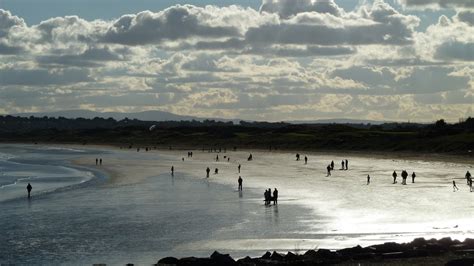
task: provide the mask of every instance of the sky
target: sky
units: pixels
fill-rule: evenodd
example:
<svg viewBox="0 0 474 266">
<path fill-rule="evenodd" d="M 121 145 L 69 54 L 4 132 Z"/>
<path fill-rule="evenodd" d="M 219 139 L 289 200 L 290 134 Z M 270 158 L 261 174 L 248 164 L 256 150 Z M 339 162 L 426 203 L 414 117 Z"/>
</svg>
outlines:
<svg viewBox="0 0 474 266">
<path fill-rule="evenodd" d="M 275 121 L 344 118 L 397 121 L 430 122 L 441 119 L 453 122 L 474 115 L 474 0 L 195 0 L 0 0 L 0 114 L 84 109 L 98 111 L 134 112 L 150 110 L 161 110 L 183 115 L 206 117 Z"/>
</svg>

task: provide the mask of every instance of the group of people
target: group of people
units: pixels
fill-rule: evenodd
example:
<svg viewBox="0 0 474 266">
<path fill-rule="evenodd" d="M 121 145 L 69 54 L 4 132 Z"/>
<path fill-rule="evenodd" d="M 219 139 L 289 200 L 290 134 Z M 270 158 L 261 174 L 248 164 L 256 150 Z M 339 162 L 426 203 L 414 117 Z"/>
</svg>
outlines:
<svg viewBox="0 0 474 266">
<path fill-rule="evenodd" d="M 296 155 L 296 161 L 300 161 L 300 155 L 298 152 Z M 306 165 L 308 161 L 308 157 L 306 156 L 304 157 L 305 165 Z"/>
<path fill-rule="evenodd" d="M 465 175 L 465 177 L 468 187 L 469 185 L 470 191 L 471 192 L 473 192 L 473 186 L 471 173 L 468 170 Z M 456 186 L 456 184 L 454 180 L 452 181 L 453 183 L 453 192 L 457 191 L 458 190 L 460 189 Z"/>
<path fill-rule="evenodd" d="M 95 160 L 95 164 L 98 165 L 102 165 L 102 158 L 96 158 Z"/>
<path fill-rule="evenodd" d="M 405 170 L 404 169 L 401 173 L 402 179 L 402 185 L 406 185 L 407 184 L 406 181 L 408 177 L 408 172 Z M 393 180 L 393 184 L 396 184 L 397 182 L 397 174 L 395 170 L 392 174 Z M 412 183 L 415 183 L 416 174 L 414 171 L 411 176 L 412 178 Z"/>
<path fill-rule="evenodd" d="M 273 204 L 277 204 L 278 196 L 278 190 L 275 188 L 274 187 L 273 196 L 270 188 L 266 190 L 265 189 L 264 195 L 264 199 L 265 205 L 270 205 L 271 203 L 272 200 L 273 202 Z"/>
<path fill-rule="evenodd" d="M 326 167 L 327 171 L 327 176 L 331 176 L 331 171 L 333 171 L 335 166 L 335 165 L 334 161 L 330 161 L 332 162 Z M 339 170 L 348 170 L 348 160 L 346 159 L 341 161 L 341 169 Z"/>
</svg>

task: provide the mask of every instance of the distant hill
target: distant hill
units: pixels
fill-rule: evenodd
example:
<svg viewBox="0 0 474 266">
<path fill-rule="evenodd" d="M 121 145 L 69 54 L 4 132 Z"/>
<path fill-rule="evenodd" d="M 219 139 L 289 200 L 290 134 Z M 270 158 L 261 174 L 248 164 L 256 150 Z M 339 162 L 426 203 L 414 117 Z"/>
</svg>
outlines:
<svg viewBox="0 0 474 266">
<path fill-rule="evenodd" d="M 194 120 L 198 121 L 211 120 L 226 122 L 232 121 L 234 124 L 238 124 L 242 119 L 203 118 L 201 117 L 179 115 L 168 112 L 155 110 L 131 113 L 111 112 L 98 112 L 86 110 L 67 110 L 63 111 L 48 112 L 26 113 L 10 114 L 13 116 L 28 117 L 32 116 L 39 117 L 62 117 L 74 119 L 79 118 L 92 119 L 96 117 L 105 118 L 112 118 L 118 121 L 126 118 L 131 119 L 135 119 L 143 121 L 189 121 Z M 319 119 L 315 120 L 305 120 L 283 121 L 283 122 L 291 124 L 363 124 L 380 125 L 386 123 L 392 123 L 387 121 L 362 120 L 354 119 Z"/>
<path fill-rule="evenodd" d="M 28 113 L 24 113 L 12 114 L 12 116 L 28 117 L 32 116 L 39 117 L 62 117 L 74 119 L 79 118 L 92 119 L 96 117 L 105 118 L 112 118 L 118 121 L 126 118 L 131 119 L 137 119 L 143 121 L 189 121 L 194 120 L 201 121 L 206 119 L 202 118 L 190 116 L 185 116 L 177 115 L 172 113 L 161 111 L 147 111 L 132 113 L 110 112 L 98 112 L 86 110 L 67 110 L 65 111 L 48 112 Z"/>
</svg>

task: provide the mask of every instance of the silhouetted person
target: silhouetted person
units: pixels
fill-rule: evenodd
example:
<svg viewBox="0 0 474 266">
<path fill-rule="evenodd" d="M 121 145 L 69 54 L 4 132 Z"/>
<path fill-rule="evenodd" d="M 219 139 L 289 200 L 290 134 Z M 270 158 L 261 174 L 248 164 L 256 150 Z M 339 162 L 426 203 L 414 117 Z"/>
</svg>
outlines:
<svg viewBox="0 0 474 266">
<path fill-rule="evenodd" d="M 210 170 L 209 166 L 208 168 L 207 166 L 206 173 L 207 174 L 206 177 L 209 178 Z"/>
<path fill-rule="evenodd" d="M 228 156 L 227 161 L 230 162 L 230 157 L 229 158 Z"/>
<path fill-rule="evenodd" d="M 327 176 L 331 176 L 331 167 L 329 164 L 327 167 Z"/>
<path fill-rule="evenodd" d="M 330 165 L 331 165 L 331 170 L 334 170 L 334 161 L 332 161 Z"/>
<path fill-rule="evenodd" d="M 96 165 L 98 165 L 98 158 L 96 158 L 95 161 Z"/>
<path fill-rule="evenodd" d="M 456 185 L 455 181 L 453 179 L 452 183 L 453 181 L 453 192 L 456 192 L 454 191 L 459 190 Z"/>
<path fill-rule="evenodd" d="M 253 157 L 251 153 L 248 158 L 248 161 L 252 161 L 253 159 Z"/>
<path fill-rule="evenodd" d="M 348 170 L 348 161 L 346 158 L 345 163 L 345 169 Z"/>
<path fill-rule="evenodd" d="M 185 159 L 184 158 L 183 156 L 182 159 L 183 163 Z"/>
<path fill-rule="evenodd" d="M 304 159 L 305 161 L 305 166 L 307 164 L 308 160 L 307 156 L 306 155 Z"/>
<path fill-rule="evenodd" d="M 216 162 L 219 161 L 219 156 L 217 154 L 216 158 Z"/>
<path fill-rule="evenodd" d="M 300 159 L 300 154 L 297 153 L 296 156 L 296 161 L 299 161 Z"/>
<path fill-rule="evenodd" d="M 413 172 L 411 178 L 412 176 L 412 183 L 415 183 L 415 179 L 416 175 L 415 172 Z"/>
<path fill-rule="evenodd" d="M 174 166 L 172 166 L 171 169 L 171 175 L 174 176 Z"/>
<path fill-rule="evenodd" d="M 345 163 L 343 159 L 341 162 L 341 166 L 342 166 L 341 170 L 344 170 L 345 168 Z"/>
<path fill-rule="evenodd" d="M 218 168 L 215 168 L 215 174 L 218 174 L 218 170 L 219 172 Z"/>
<path fill-rule="evenodd" d="M 240 173 L 241 169 L 241 164 L 239 164 L 238 167 L 238 173 Z"/>
<path fill-rule="evenodd" d="M 265 205 L 268 205 L 270 202 L 270 197 L 271 197 L 270 193 L 271 193 L 270 189 L 266 190 L 265 190 L 264 196 L 265 200 Z"/>
<path fill-rule="evenodd" d="M 99 159 L 99 164 L 102 165 L 102 158 Z"/>
<path fill-rule="evenodd" d="M 406 170 L 403 170 L 401 174 L 402 178 L 402 185 L 406 185 L 406 180 L 408 176 L 408 174 Z"/>
<path fill-rule="evenodd" d="M 393 179 L 393 184 L 395 184 L 396 183 L 397 173 L 394 171 L 392 175 Z"/>
<path fill-rule="evenodd" d="M 278 191 L 275 187 L 274 189 L 273 194 L 273 200 L 274 204 L 277 204 L 278 195 Z"/>
<path fill-rule="evenodd" d="M 471 175 L 469 171 L 467 171 L 465 175 L 465 177 L 469 185 L 469 180 L 471 177 Z"/>
<path fill-rule="evenodd" d="M 242 180 L 241 176 L 239 176 L 238 181 L 238 190 L 241 191 L 242 191 L 242 187 L 243 179 Z"/>
<path fill-rule="evenodd" d="M 367 175 L 367 185 L 371 184 L 370 183 L 370 175 Z"/>
<path fill-rule="evenodd" d="M 30 183 L 28 183 L 27 188 L 26 186 L 28 194 L 28 198 L 30 198 L 30 194 L 32 189 L 32 187 Z"/>
</svg>

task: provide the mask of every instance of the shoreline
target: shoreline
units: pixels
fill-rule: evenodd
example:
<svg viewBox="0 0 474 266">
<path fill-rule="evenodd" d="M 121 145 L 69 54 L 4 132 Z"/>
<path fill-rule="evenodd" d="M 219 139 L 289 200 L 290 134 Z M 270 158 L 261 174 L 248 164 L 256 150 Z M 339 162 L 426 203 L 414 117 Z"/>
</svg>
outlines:
<svg viewBox="0 0 474 266">
<path fill-rule="evenodd" d="M 468 238 L 462 241 L 447 238 L 434 239 L 417 238 L 410 242 L 406 243 L 386 242 L 382 244 L 374 245 L 363 247 L 359 245 L 353 247 L 335 250 L 325 249 L 310 249 L 300 254 L 296 254 L 289 251 L 285 254 L 267 251 L 262 257 L 251 257 L 247 256 L 236 260 L 227 254 L 222 254 L 215 250 L 209 257 L 185 257 L 181 258 L 169 257 L 165 257 L 158 260 L 157 265 L 165 266 L 180 265 L 240 265 L 244 266 L 257 265 L 325 265 L 329 264 L 346 265 L 359 265 L 363 264 L 370 265 L 449 265 L 474 265 L 474 239 Z"/>
<path fill-rule="evenodd" d="M 245 147 L 241 148 L 238 148 L 237 151 L 261 152 L 278 154 L 285 153 L 296 153 L 312 155 L 332 155 L 339 156 L 343 155 L 363 157 L 364 158 L 391 159 L 421 160 L 428 161 L 447 162 L 467 164 L 473 164 L 474 158 L 474 153 L 458 154 L 460 153 L 435 153 L 425 152 L 403 151 L 360 150 L 345 150 L 341 149 L 327 150 L 310 150 L 305 149 L 299 150 L 291 148 L 287 149 L 275 149 L 271 150 L 254 147 Z M 78 148 L 91 148 L 121 150 L 123 151 L 130 150 L 127 148 L 120 148 L 126 146 L 116 143 L 96 143 L 84 144 L 69 142 L 40 142 L 36 143 L 18 142 L 12 141 L 14 142 L 0 142 L 0 144 L 36 145 L 57 145 Z M 132 150 L 136 149 L 138 147 L 142 149 L 145 147 L 156 147 L 156 149 L 152 149 L 149 151 L 158 151 L 162 152 L 177 151 L 202 151 L 202 147 L 193 146 L 185 147 L 175 146 L 170 150 L 168 145 L 153 145 L 133 145 Z M 228 153 L 235 152 L 231 149 L 227 149 Z M 216 152 L 212 151 L 211 153 L 225 153 L 223 152 Z"/>
</svg>

